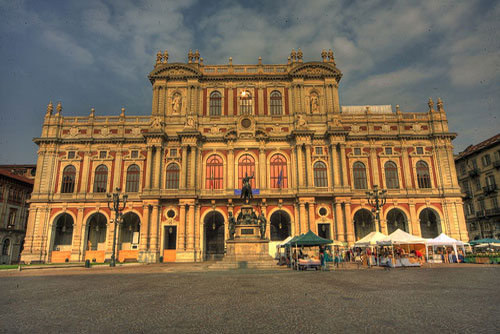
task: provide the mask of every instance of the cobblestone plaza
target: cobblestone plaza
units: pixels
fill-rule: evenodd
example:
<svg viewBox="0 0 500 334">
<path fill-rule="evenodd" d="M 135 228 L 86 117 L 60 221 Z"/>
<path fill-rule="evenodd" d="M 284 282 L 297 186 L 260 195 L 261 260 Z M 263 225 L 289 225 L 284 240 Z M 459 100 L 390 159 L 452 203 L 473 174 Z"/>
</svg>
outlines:
<svg viewBox="0 0 500 334">
<path fill-rule="evenodd" d="M 497 283 L 500 268 L 492 266 L 476 267 L 449 267 L 393 270 L 387 271 L 378 269 L 342 270 L 323 272 L 296 272 L 285 270 L 258 271 L 254 270 L 205 271 L 195 266 L 152 265 L 141 267 L 99 268 L 85 269 L 81 268 L 57 270 L 52 269 L 17 272 L 0 272 L 0 296 L 3 306 L 0 310 L 0 333 L 210 333 L 331 333 L 335 332 L 410 333 L 499 333 L 499 319 L 500 293 Z"/>
</svg>

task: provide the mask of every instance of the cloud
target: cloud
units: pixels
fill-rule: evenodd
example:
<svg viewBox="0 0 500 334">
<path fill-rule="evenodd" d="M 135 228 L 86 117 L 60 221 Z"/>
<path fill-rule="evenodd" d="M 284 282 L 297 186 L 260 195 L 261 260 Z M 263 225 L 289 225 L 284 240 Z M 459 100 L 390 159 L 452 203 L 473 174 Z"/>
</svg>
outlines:
<svg viewBox="0 0 500 334">
<path fill-rule="evenodd" d="M 91 52 L 78 44 L 71 36 L 66 33 L 60 31 L 50 30 L 45 30 L 42 35 L 43 39 L 49 48 L 53 48 L 57 50 L 62 54 L 70 58 L 74 63 L 84 65 L 90 65 L 94 63 L 94 58 Z"/>
</svg>

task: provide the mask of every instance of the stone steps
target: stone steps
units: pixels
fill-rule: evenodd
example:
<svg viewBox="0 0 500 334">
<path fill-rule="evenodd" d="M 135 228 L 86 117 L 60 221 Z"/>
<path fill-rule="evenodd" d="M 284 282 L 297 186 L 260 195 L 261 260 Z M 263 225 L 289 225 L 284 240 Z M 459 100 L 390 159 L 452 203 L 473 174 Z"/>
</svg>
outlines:
<svg viewBox="0 0 500 334">
<path fill-rule="evenodd" d="M 271 258 L 264 260 L 226 260 L 218 261 L 208 266 L 207 265 L 207 269 L 279 269 L 280 267 L 276 265 L 277 261 Z"/>
</svg>

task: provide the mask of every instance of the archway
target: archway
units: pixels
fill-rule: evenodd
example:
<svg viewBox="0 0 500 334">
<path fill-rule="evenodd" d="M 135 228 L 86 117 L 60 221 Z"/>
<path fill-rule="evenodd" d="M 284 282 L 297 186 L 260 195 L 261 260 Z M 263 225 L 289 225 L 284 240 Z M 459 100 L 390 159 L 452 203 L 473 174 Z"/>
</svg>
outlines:
<svg viewBox="0 0 500 334">
<path fill-rule="evenodd" d="M 409 232 L 407 220 L 407 218 L 403 211 L 399 209 L 395 208 L 390 210 L 387 214 L 387 225 L 388 233 L 390 234 L 397 230 L 398 229 L 400 229 L 406 232 Z"/>
<path fill-rule="evenodd" d="M 353 222 L 354 224 L 356 240 L 358 240 L 362 238 L 371 232 L 375 231 L 374 217 L 370 211 L 366 209 L 360 209 L 355 213 Z"/>
<path fill-rule="evenodd" d="M 424 238 L 434 238 L 439 235 L 441 230 L 439 216 L 433 209 L 429 208 L 425 208 L 420 212 L 419 216 L 421 232 L 421 236 Z"/>
<path fill-rule="evenodd" d="M 119 250 L 137 250 L 139 245 L 140 222 L 140 218 L 136 213 L 132 212 L 128 212 L 123 215 L 123 219 L 120 228 L 119 240 L 118 244 Z"/>
<path fill-rule="evenodd" d="M 67 213 L 62 213 L 57 219 L 55 225 L 54 237 L 54 241 L 52 251 L 70 251 L 72 243 L 73 229 L 74 222 L 72 216 Z"/>
<path fill-rule="evenodd" d="M 86 251 L 104 251 L 105 249 L 106 234 L 107 224 L 107 220 L 105 216 L 101 213 L 95 213 L 88 219 L 87 228 L 87 240 Z"/>
<path fill-rule="evenodd" d="M 290 216 L 286 212 L 282 210 L 278 210 L 273 213 L 270 218 L 270 229 L 271 241 L 280 241 L 284 240 L 291 235 L 291 231 Z"/>
<path fill-rule="evenodd" d="M 206 215 L 204 220 L 205 250 L 205 260 L 221 259 L 224 255 L 225 243 L 225 239 L 224 218 L 222 214 L 216 211 L 212 211 Z"/>
</svg>

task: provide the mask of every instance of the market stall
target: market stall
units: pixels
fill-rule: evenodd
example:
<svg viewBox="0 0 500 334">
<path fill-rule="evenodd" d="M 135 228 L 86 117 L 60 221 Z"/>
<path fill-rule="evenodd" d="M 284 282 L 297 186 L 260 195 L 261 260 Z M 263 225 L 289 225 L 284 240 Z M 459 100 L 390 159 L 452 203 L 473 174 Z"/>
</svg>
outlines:
<svg viewBox="0 0 500 334">
<path fill-rule="evenodd" d="M 435 247 L 440 247 L 438 246 L 447 247 L 453 247 L 453 248 L 458 260 L 458 255 L 457 246 L 461 247 L 463 251 L 464 256 L 465 254 L 465 243 L 461 241 L 452 238 L 443 233 L 441 233 L 437 238 L 431 239 L 427 241 L 427 247 L 432 246 L 433 254 L 435 254 Z M 427 262 L 429 262 L 429 252 L 425 252 L 427 253 Z"/>
<path fill-rule="evenodd" d="M 412 235 L 400 229 L 398 229 L 392 233 L 384 239 L 377 241 L 377 246 L 388 246 L 392 248 L 393 255 L 392 257 L 394 260 L 394 246 L 397 245 L 406 250 L 405 256 L 401 256 L 401 257 L 392 262 L 396 267 L 403 266 L 401 267 L 414 266 L 420 266 L 420 262 L 415 258 L 409 257 L 408 255 L 412 251 L 417 251 L 426 250 L 426 246 L 427 240 L 423 238 Z M 381 263 L 387 262 L 387 260 L 380 260 Z"/>
<path fill-rule="evenodd" d="M 332 244 L 334 240 L 322 238 L 317 235 L 310 230 L 308 232 L 302 235 L 293 238 L 287 243 L 295 250 L 295 254 L 298 256 L 299 247 L 316 247 L 328 245 Z M 321 265 L 320 259 L 317 260 L 312 258 L 297 258 L 297 261 L 294 261 L 295 269 L 308 269 L 310 268 L 319 269 Z"/>
</svg>

